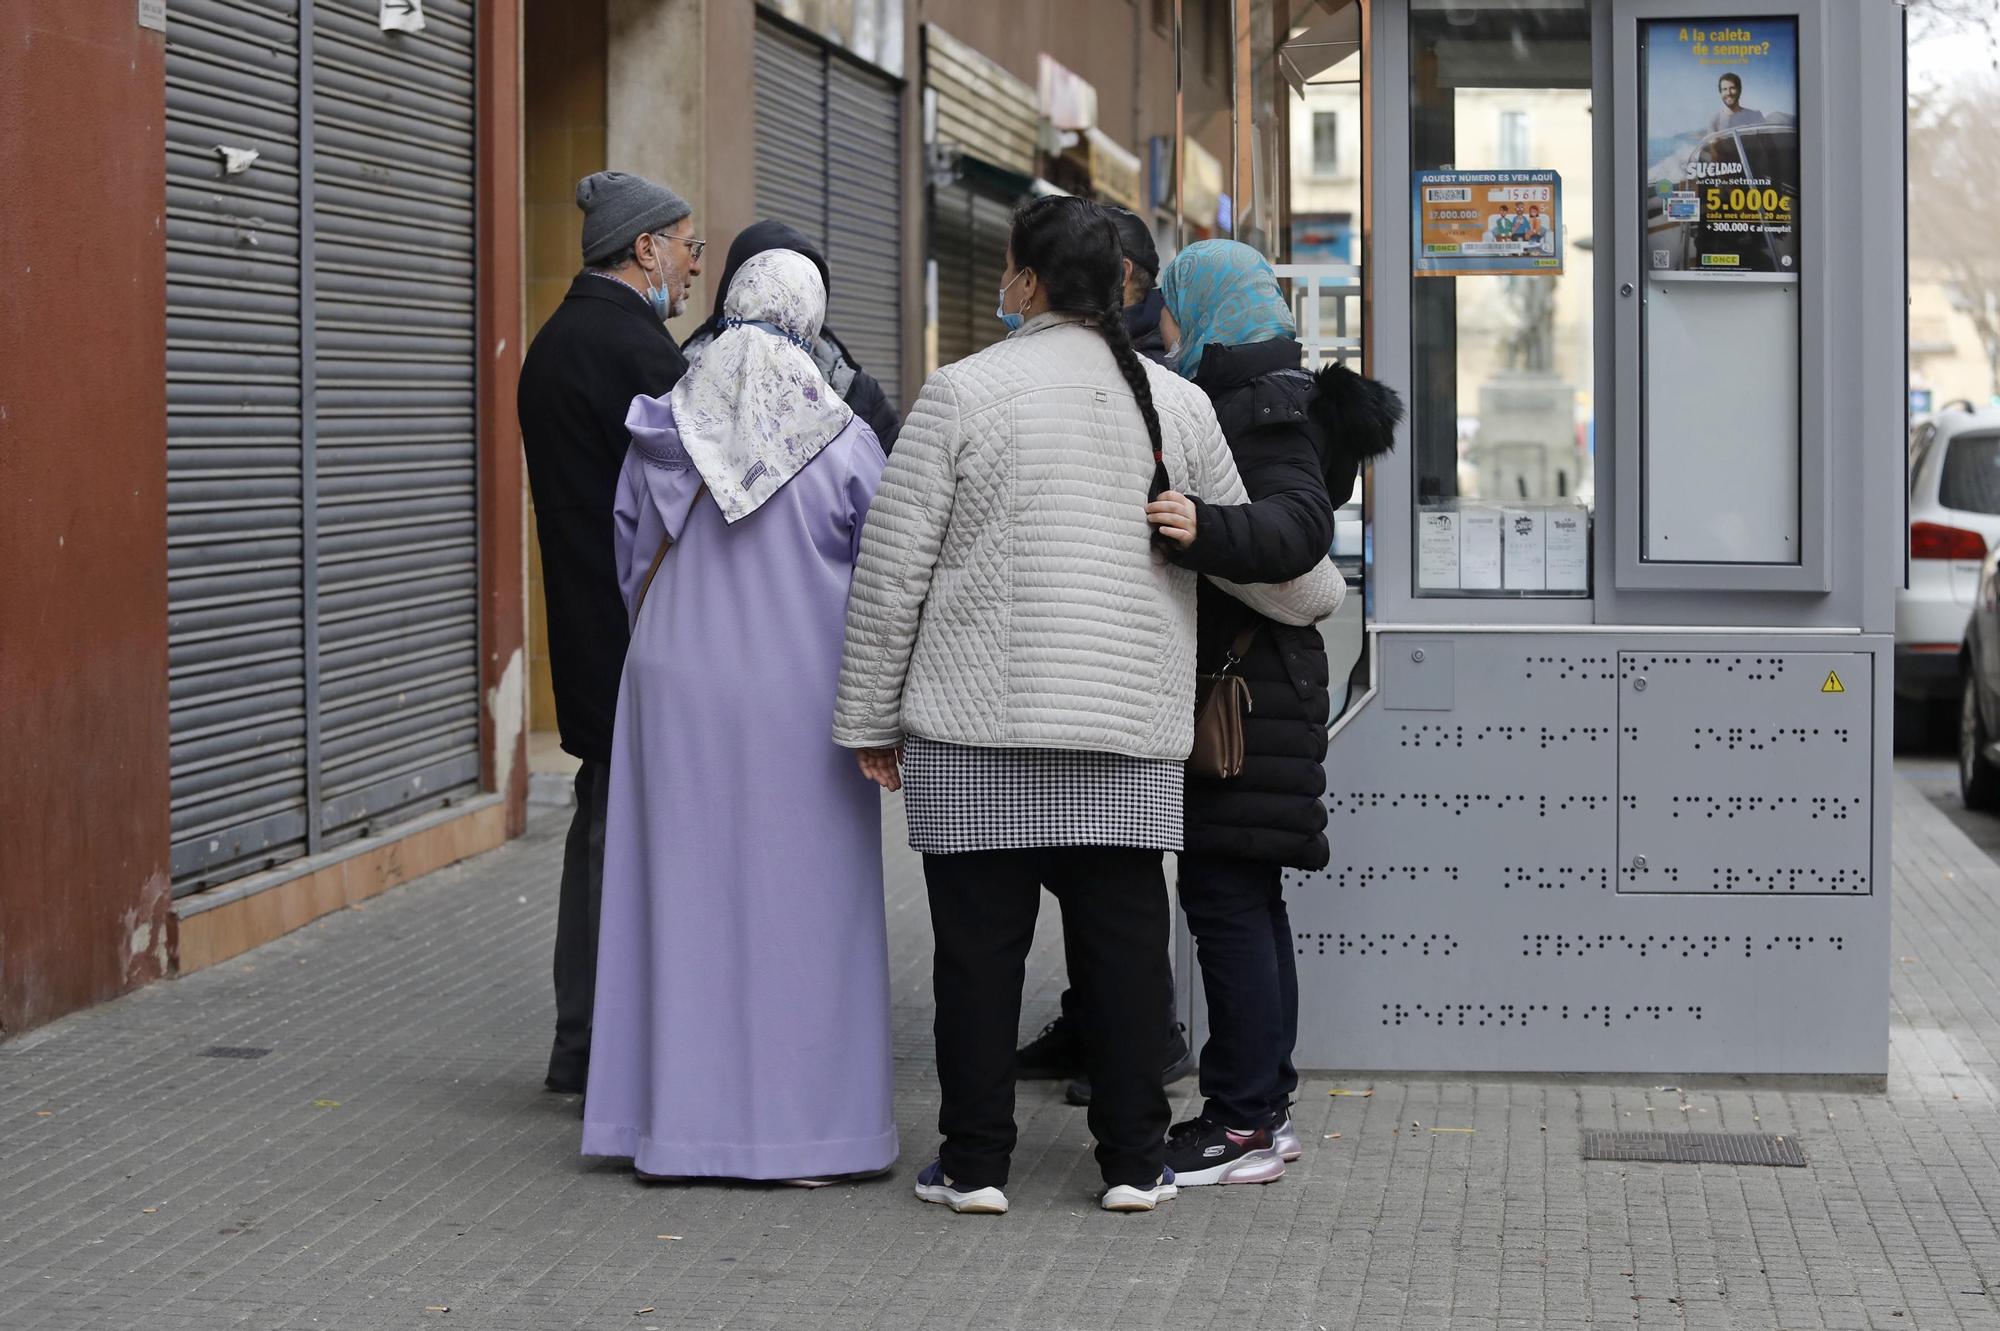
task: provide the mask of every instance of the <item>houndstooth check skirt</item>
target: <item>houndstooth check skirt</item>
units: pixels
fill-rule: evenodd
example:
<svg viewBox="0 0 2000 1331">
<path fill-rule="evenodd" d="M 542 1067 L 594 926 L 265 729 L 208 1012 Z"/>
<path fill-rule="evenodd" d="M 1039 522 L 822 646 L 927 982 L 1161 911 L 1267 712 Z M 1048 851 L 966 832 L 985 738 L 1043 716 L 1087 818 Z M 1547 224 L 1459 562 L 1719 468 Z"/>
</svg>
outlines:
<svg viewBox="0 0 2000 1331">
<path fill-rule="evenodd" d="M 904 742 L 903 794 L 911 847 L 920 853 L 939 854 L 1062 846 L 1105 846 L 1178 851 L 1182 846 L 1184 764 L 1097 751 L 984 748 L 951 744 L 912 736 Z"/>
</svg>

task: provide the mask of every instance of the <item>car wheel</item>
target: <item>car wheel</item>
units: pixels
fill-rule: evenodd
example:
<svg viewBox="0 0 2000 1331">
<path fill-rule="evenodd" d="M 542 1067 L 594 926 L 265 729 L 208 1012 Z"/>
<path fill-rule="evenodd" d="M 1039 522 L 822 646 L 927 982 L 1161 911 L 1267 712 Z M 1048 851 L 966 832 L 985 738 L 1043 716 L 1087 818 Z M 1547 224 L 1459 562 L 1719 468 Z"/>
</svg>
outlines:
<svg viewBox="0 0 2000 1331">
<path fill-rule="evenodd" d="M 1920 753 L 1945 747 L 1956 736 L 1959 708 L 1955 700 L 1946 699 L 1941 703 L 1928 699 L 1910 697 L 1899 694 L 1893 698 L 1894 750 L 1900 753 Z"/>
<path fill-rule="evenodd" d="M 1975 683 L 1968 674 L 1962 688 L 1958 745 L 1958 763 L 1962 800 L 1969 809 L 2000 812 L 2000 769 L 1985 755 L 1989 739 L 1977 703 Z"/>
</svg>

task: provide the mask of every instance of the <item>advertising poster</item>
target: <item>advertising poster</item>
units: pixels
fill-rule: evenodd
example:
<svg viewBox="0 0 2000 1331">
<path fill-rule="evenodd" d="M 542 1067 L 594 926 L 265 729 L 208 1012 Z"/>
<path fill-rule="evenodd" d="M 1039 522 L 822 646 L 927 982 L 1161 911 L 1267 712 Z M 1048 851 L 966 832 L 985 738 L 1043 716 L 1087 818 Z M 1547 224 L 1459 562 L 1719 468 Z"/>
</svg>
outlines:
<svg viewBox="0 0 2000 1331">
<path fill-rule="evenodd" d="M 1440 171 L 1416 171 L 1413 181 L 1414 268 L 1417 276 L 1455 276 L 1471 274 L 1536 274 L 1558 276 L 1563 272 L 1560 177 L 1555 171 Z"/>
<path fill-rule="evenodd" d="M 1642 25 L 1643 113 L 1647 161 L 1645 206 L 1648 267 L 1654 271 L 1785 273 L 1796 270 L 1799 196 L 1798 43 L 1796 18 L 1652 20 Z"/>
</svg>

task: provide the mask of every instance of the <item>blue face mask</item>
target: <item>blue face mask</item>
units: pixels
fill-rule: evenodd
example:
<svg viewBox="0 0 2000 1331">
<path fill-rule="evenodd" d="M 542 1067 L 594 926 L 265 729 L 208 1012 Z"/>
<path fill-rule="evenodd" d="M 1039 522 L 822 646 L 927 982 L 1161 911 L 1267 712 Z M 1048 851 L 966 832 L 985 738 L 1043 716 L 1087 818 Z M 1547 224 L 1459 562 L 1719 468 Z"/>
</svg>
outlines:
<svg viewBox="0 0 2000 1331">
<path fill-rule="evenodd" d="M 654 287 L 654 273 L 643 270 L 646 283 L 645 296 L 657 318 L 664 324 L 671 316 L 671 290 L 664 271 L 664 248 L 667 243 L 663 232 L 654 235 L 656 261 L 661 264 L 660 286 Z"/>
<path fill-rule="evenodd" d="M 1025 320 L 1022 312 L 1009 312 L 1003 307 L 1007 290 L 1028 270 L 1024 269 L 999 289 L 996 315 L 1010 331 L 1020 328 Z"/>
</svg>

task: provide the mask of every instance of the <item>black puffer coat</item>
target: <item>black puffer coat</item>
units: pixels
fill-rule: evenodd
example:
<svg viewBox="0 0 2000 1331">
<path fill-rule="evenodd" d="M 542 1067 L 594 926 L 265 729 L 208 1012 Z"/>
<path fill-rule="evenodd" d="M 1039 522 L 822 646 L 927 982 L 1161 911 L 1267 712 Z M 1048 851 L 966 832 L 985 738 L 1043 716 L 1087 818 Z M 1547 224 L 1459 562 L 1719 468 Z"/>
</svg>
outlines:
<svg viewBox="0 0 2000 1331">
<path fill-rule="evenodd" d="M 827 327 L 813 340 L 812 357 L 831 386 L 872 429 L 885 452 L 892 451 L 902 421 L 896 407 L 872 375 L 858 365 L 844 343 Z M 691 360 L 723 329 L 725 299 L 735 272 L 753 255 L 775 249 L 793 250 L 811 260 L 820 272 L 823 283 L 831 290 L 831 275 L 824 257 L 801 232 L 783 222 L 762 220 L 746 228 L 733 240 L 717 283 L 712 316 L 689 336 L 684 349 Z"/>
<path fill-rule="evenodd" d="M 1186 851 L 1309 869 L 1325 867 L 1329 858 L 1323 803 L 1329 669 L 1319 629 L 1281 625 L 1265 619 L 1205 581 L 1199 591 L 1198 670 L 1215 674 L 1242 630 L 1256 627 L 1245 658 L 1236 670 L 1249 684 L 1253 710 L 1246 720 L 1244 771 L 1227 782 L 1189 777 L 1186 792 Z M 1252 501 L 1298 485 L 1295 472 L 1300 440 L 1308 441 L 1332 508 L 1351 499 L 1362 462 L 1391 449 L 1403 406 L 1393 390 L 1333 363 L 1314 375 L 1301 369 L 1302 347 L 1292 340 L 1205 348 L 1195 383 L 1209 394 Z M 1212 517 L 1209 509 L 1198 507 L 1197 530 Z M 1229 569 L 1201 568 L 1241 582 Z M 1231 510 L 1219 510 L 1216 519 L 1227 523 Z M 1331 532 L 1316 554 L 1327 553 Z"/>
</svg>

